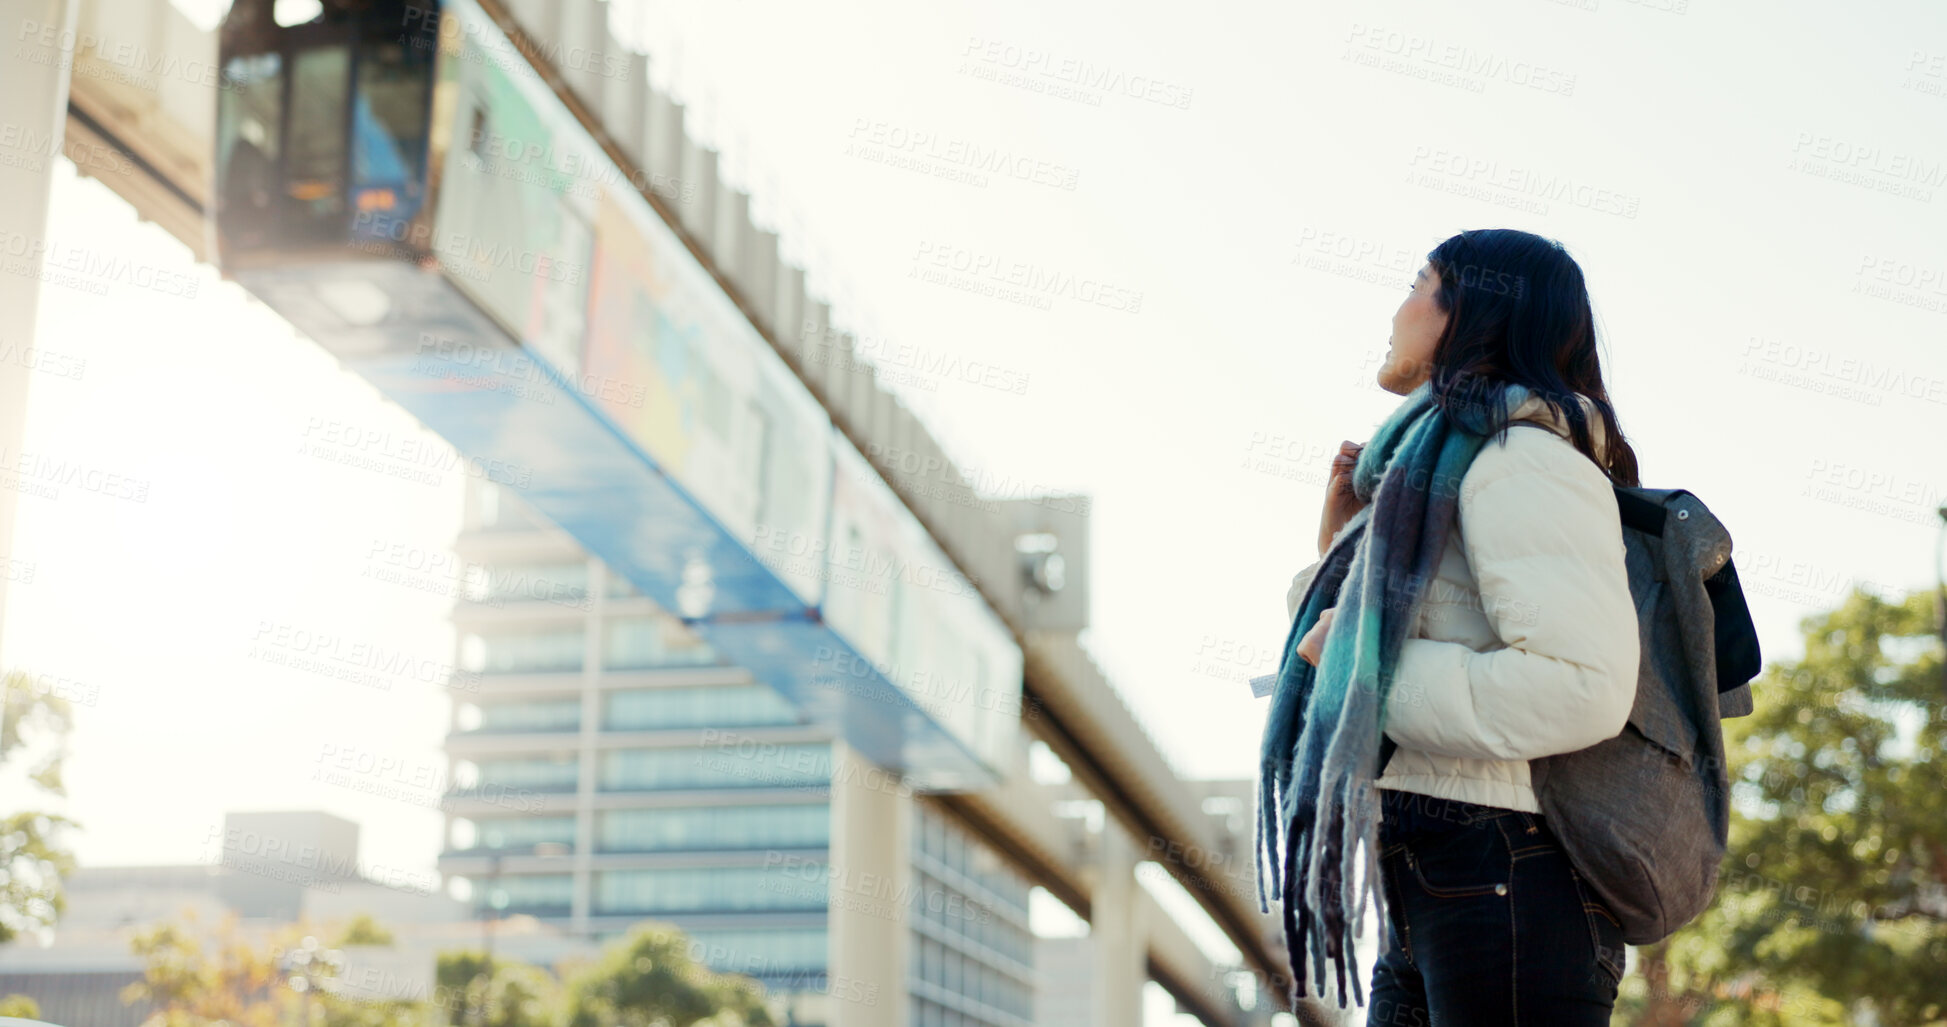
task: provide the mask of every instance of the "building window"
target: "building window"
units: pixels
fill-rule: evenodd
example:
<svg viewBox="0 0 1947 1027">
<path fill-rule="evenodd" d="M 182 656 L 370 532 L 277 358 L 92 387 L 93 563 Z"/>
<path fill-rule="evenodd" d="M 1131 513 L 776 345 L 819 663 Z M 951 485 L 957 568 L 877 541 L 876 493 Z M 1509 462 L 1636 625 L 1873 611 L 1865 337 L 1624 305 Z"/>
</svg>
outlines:
<svg viewBox="0 0 1947 1027">
<path fill-rule="evenodd" d="M 791 725 L 800 723 L 795 707 L 766 685 L 745 686 L 712 686 L 644 689 L 612 692 L 608 697 L 604 727 L 610 730 L 646 730 L 767 725 Z"/>
<path fill-rule="evenodd" d="M 462 664 L 465 670 L 487 673 L 548 673 L 575 672 L 582 669 L 584 633 L 580 627 L 545 632 L 501 633 L 469 635 L 461 645 Z"/>
<path fill-rule="evenodd" d="M 581 700 L 577 698 L 534 700 L 482 703 L 480 724 L 475 730 L 483 732 L 550 732 L 575 731 L 579 729 Z"/>
<path fill-rule="evenodd" d="M 1030 889 L 1027 880 L 978 839 L 932 809 L 922 805 L 913 838 L 916 892 L 914 916 L 917 978 L 987 1006 L 1026 1018 L 1029 1014 L 1029 992 L 1016 975 L 1031 964 L 1032 936 L 1027 925 L 1027 897 Z"/>
<path fill-rule="evenodd" d="M 728 850 L 782 848 L 817 848 L 830 844 L 830 809 L 823 803 L 794 805 L 722 806 L 615 811 L 602 814 L 598 827 L 598 850 L 605 852 L 630 852 L 674 850 Z"/>
<path fill-rule="evenodd" d="M 751 744 L 746 752 L 732 741 L 712 748 L 652 749 L 611 751 L 603 754 L 601 788 L 614 791 L 730 787 L 794 787 L 828 785 L 833 772 L 829 744 Z"/>
<path fill-rule="evenodd" d="M 580 606 L 588 595 L 588 567 L 586 562 L 501 565 L 469 564 L 466 569 L 465 594 L 468 601 L 481 603 L 518 602 L 549 602 L 563 605 Z"/>
<path fill-rule="evenodd" d="M 573 792 L 578 786 L 578 758 L 571 753 L 558 756 L 479 760 L 479 791 L 483 794 L 502 792 L 509 788 L 554 792 Z"/>
<path fill-rule="evenodd" d="M 826 909 L 826 864 L 803 860 L 778 867 L 723 867 L 598 872 L 595 881 L 595 910 L 602 915 L 647 914 Z"/>
<path fill-rule="evenodd" d="M 631 670 L 712 665 L 719 662 L 713 650 L 666 614 L 610 619 L 604 627 L 603 667 L 610 670 Z"/>
<path fill-rule="evenodd" d="M 477 880 L 473 906 L 478 914 L 497 909 L 501 914 L 528 913 L 535 915 L 566 915 L 572 903 L 572 876 L 567 874 L 517 875 L 502 875 Z"/>
<path fill-rule="evenodd" d="M 472 848 L 499 851 L 527 850 L 542 844 L 558 844 L 572 847 L 575 839 L 575 819 L 571 817 L 555 817 L 523 816 L 479 819 L 475 821 L 476 844 Z"/>
</svg>

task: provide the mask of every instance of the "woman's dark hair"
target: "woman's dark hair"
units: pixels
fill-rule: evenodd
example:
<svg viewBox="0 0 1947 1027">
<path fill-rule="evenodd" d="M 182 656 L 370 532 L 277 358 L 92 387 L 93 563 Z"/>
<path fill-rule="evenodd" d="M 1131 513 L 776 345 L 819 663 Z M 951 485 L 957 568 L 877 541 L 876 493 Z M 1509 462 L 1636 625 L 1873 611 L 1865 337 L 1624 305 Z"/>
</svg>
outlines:
<svg viewBox="0 0 1947 1027">
<path fill-rule="evenodd" d="M 1637 458 L 1621 432 L 1602 377 L 1593 314 L 1582 270 L 1558 242 L 1513 228 L 1463 231 L 1438 244 L 1426 257 L 1439 276 L 1437 303 L 1450 316 L 1433 354 L 1430 376 L 1435 398 L 1444 411 L 1478 400 L 1482 390 L 1513 381 L 1530 388 L 1566 418 L 1571 428 L 1571 441 L 1618 485 L 1638 486 Z M 1585 412 L 1572 393 L 1588 395 L 1603 420 L 1607 461 L 1597 459 Z"/>
</svg>

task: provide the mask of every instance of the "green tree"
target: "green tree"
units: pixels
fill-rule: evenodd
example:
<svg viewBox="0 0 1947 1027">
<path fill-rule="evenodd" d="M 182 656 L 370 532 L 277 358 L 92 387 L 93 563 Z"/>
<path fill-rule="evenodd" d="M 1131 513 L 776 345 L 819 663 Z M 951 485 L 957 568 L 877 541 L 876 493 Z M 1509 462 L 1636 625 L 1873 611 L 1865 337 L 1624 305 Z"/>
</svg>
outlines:
<svg viewBox="0 0 1947 1027">
<path fill-rule="evenodd" d="M 74 869 L 74 858 L 60 836 L 76 823 L 61 815 L 22 809 L 0 816 L 0 944 L 11 940 L 19 934 L 50 928 L 65 907 L 62 879 Z M 65 797 L 62 769 L 72 722 L 72 707 L 64 697 L 36 688 L 27 674 L 12 671 L 0 685 L 0 773 L 17 759 L 26 760 L 26 782 L 49 798 Z"/>
<path fill-rule="evenodd" d="M 562 990 L 559 981 L 545 969 L 521 962 L 489 958 L 480 951 L 454 951 L 441 953 L 436 960 L 436 1005 L 443 1013 L 440 1023 L 486 1027 L 554 1027 L 558 1020 Z"/>
<path fill-rule="evenodd" d="M 314 1009 L 316 1027 L 421 1027 L 428 1022 L 426 1003 L 407 1000 L 390 999 L 378 1000 L 357 998 L 326 992 L 316 995 Z"/>
<path fill-rule="evenodd" d="M 206 938 L 192 909 L 180 923 L 160 923 L 136 934 L 130 948 L 143 962 L 143 979 L 126 987 L 121 995 L 125 1004 L 148 1002 L 154 1009 L 142 1027 L 202 1027 L 219 1022 L 239 1027 L 280 1027 L 280 1010 L 289 1004 L 279 995 L 281 979 L 274 957 L 258 950 L 240 937 L 235 916 L 229 916 L 213 938 Z M 212 955 L 206 948 L 213 942 L 216 952 Z"/>
<path fill-rule="evenodd" d="M 1922 592 L 1893 603 L 1857 590 L 1834 612 L 1804 619 L 1805 658 L 1772 663 L 1754 686 L 1756 713 L 1724 722 L 1734 806 L 1729 849 L 1712 908 L 1669 940 L 1637 951 L 1639 971 L 1627 982 L 1617 1021 L 1647 1027 L 1810 1027 L 1851 1024 L 1904 1025 L 1947 1024 L 1947 715 L 1947 684 L 1933 598 Z"/>
<path fill-rule="evenodd" d="M 156 924 L 134 937 L 130 947 L 143 960 L 144 978 L 123 991 L 124 1003 L 148 1002 L 154 1010 L 142 1027 L 278 1027 L 299 1022 L 319 1027 L 421 1027 L 428 1022 L 426 1004 L 407 1000 L 370 999 L 328 990 L 295 991 L 283 959 L 311 934 L 303 923 L 281 927 L 260 945 L 241 937 L 236 917 L 230 916 L 216 932 L 204 931 L 193 911 L 186 911 L 182 921 Z"/>
<path fill-rule="evenodd" d="M 576 974 L 569 984 L 565 1016 L 567 1027 L 690 1027 L 704 1023 L 716 1027 L 773 1027 L 760 986 L 748 977 L 714 972 L 690 959 L 686 938 L 672 926 L 654 923 L 639 925 L 629 936 L 607 949 L 599 960 Z"/>
<path fill-rule="evenodd" d="M 351 919 L 342 930 L 333 945 L 340 947 L 361 946 L 391 946 L 396 942 L 392 932 L 381 925 L 367 913 L 360 913 Z"/>
<path fill-rule="evenodd" d="M 0 999 L 0 1016 L 16 1017 L 30 1020 L 39 1018 L 40 1012 L 38 1004 L 32 997 L 21 994 L 10 994 Z"/>
</svg>

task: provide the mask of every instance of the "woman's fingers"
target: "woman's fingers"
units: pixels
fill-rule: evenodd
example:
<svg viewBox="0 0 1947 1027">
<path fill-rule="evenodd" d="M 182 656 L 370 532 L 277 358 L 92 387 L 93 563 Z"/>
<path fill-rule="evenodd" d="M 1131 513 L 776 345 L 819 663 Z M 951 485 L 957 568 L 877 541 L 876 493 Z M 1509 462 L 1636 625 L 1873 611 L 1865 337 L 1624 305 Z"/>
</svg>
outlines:
<svg viewBox="0 0 1947 1027">
<path fill-rule="evenodd" d="M 1297 655 L 1315 667 L 1319 665 L 1327 632 L 1336 608 L 1328 608 L 1321 613 L 1319 618 L 1308 631 L 1298 646 Z"/>
<path fill-rule="evenodd" d="M 1347 441 L 1341 443 L 1338 453 L 1332 458 L 1331 465 L 1334 473 L 1342 472 L 1349 473 L 1356 465 L 1359 454 L 1363 447 L 1359 444 Z"/>
<path fill-rule="evenodd" d="M 1332 458 L 1330 473 L 1330 484 L 1335 491 L 1345 494 L 1352 493 L 1352 480 L 1363 445 L 1350 442 L 1342 442 L 1339 453 Z"/>
</svg>

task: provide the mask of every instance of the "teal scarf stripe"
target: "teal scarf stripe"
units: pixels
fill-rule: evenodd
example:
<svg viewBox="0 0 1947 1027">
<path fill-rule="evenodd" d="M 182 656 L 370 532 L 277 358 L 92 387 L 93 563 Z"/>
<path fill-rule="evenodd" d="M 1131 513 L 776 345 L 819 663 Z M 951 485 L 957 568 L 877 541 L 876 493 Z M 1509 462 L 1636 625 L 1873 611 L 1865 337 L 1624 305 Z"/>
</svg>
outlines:
<svg viewBox="0 0 1947 1027">
<path fill-rule="evenodd" d="M 1353 491 L 1368 504 L 1351 518 L 1323 560 L 1288 632 L 1261 748 L 1255 849 L 1260 909 L 1269 912 L 1268 888 L 1280 894 L 1294 999 L 1305 994 L 1308 975 L 1323 983 L 1327 959 L 1334 964 L 1342 1008 L 1349 962 L 1354 1000 L 1364 1003 L 1351 946 L 1369 899 L 1384 916 L 1384 898 L 1377 879 L 1378 760 L 1398 657 L 1457 518 L 1460 480 L 1485 443 L 1531 393 L 1516 383 L 1497 384 L 1479 401 L 1442 410 L 1428 382 L 1413 390 L 1377 429 L 1353 468 Z M 1317 668 L 1294 655 L 1298 644 L 1327 608 L 1336 608 Z"/>
</svg>

